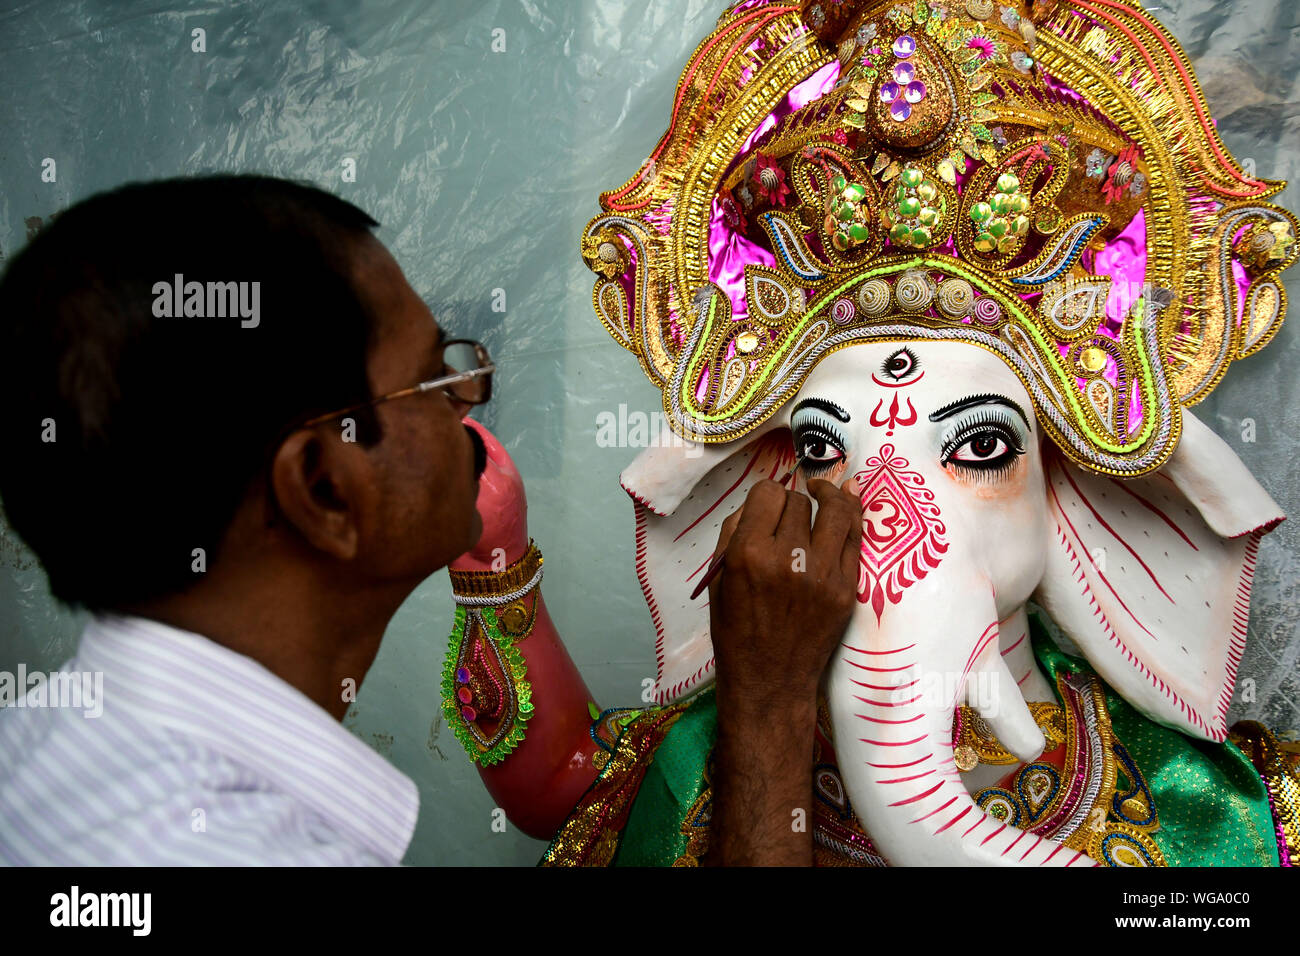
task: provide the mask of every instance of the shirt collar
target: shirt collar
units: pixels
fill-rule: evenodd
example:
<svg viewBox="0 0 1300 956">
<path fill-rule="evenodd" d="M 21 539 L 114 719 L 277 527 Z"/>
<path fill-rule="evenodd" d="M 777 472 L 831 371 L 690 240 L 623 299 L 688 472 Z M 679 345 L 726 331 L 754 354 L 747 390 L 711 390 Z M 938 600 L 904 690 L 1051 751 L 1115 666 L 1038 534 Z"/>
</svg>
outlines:
<svg viewBox="0 0 1300 956">
<path fill-rule="evenodd" d="M 200 635 L 144 618 L 106 615 L 93 618 L 83 634 L 78 656 L 81 669 L 104 672 L 104 714 L 118 708 L 191 737 L 263 775 L 274 787 L 314 809 L 338 831 L 385 860 L 399 863 L 411 840 L 418 815 L 419 797 L 415 783 L 354 735 L 315 702 L 257 662 Z"/>
</svg>

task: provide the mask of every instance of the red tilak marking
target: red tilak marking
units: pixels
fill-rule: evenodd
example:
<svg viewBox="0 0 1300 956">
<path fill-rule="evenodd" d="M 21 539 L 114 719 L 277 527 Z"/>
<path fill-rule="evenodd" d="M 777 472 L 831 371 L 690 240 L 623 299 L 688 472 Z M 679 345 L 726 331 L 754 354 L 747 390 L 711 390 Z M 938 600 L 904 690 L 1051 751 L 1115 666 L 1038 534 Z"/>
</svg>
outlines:
<svg viewBox="0 0 1300 956">
<path fill-rule="evenodd" d="M 919 801 L 939 790 L 943 785 L 942 781 L 928 790 L 905 799 L 889 804 L 889 806 L 901 806 L 910 804 Z"/>
<path fill-rule="evenodd" d="M 896 393 L 892 396 L 892 400 L 887 419 L 882 415 L 878 420 L 877 415 L 883 407 L 883 399 L 879 400 L 877 405 L 869 417 L 869 423 L 876 427 L 887 426 L 886 436 L 892 435 L 894 428 L 911 426 L 917 421 L 917 413 L 909 398 L 905 399 L 910 417 L 900 414 L 900 407 L 898 401 L 898 397 Z"/>
<path fill-rule="evenodd" d="M 872 381 L 876 384 L 884 387 L 897 389 L 903 387 L 919 382 L 926 372 L 923 369 L 916 377 L 905 382 L 889 382 L 883 381 L 874 373 L 871 374 Z"/>
</svg>

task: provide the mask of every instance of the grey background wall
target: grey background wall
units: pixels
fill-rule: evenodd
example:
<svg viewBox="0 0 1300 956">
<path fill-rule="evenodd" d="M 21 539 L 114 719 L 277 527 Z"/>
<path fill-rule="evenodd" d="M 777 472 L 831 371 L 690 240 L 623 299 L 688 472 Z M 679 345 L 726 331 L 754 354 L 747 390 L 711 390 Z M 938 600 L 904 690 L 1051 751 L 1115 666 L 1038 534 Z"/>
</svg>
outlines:
<svg viewBox="0 0 1300 956">
<path fill-rule="evenodd" d="M 500 362 L 498 396 L 479 416 L 509 448 L 527 481 L 531 531 L 547 555 L 546 601 L 597 700 L 604 705 L 637 703 L 643 679 L 653 676 L 653 632 L 634 573 L 632 512 L 616 476 L 638 450 L 597 446 L 598 413 L 658 409 L 658 394 L 597 323 L 590 306 L 591 277 L 578 255 L 578 238 L 602 190 L 618 185 L 642 163 L 664 129 L 678 72 L 726 4 L 720 0 L 234 0 L 208 3 L 2 1 L 0 9 L 0 256 L 11 257 L 40 223 L 85 196 L 127 181 L 217 170 L 256 171 L 313 181 L 361 205 L 384 224 L 379 234 L 446 328 L 485 340 Z M 514 830 L 493 832 L 491 802 L 452 734 L 440 724 L 437 683 L 453 607 L 445 573 L 419 587 L 397 615 L 345 724 L 419 783 L 423 812 L 406 861 L 415 864 L 530 864 L 544 847 Z M 1290 0 L 1162 0 L 1149 6 L 1189 50 L 1228 147 L 1262 176 L 1300 181 L 1300 5 Z M 1227 440 L 1287 511 L 1300 517 L 1300 488 L 1295 461 L 1300 445 L 1300 317 L 1293 317 L 1264 354 L 1240 364 L 1197 413 Z M 1293 520 L 1263 541 L 1249 643 L 1239 676 L 1255 681 L 1255 700 L 1236 700 L 1231 716 L 1257 718 L 1283 730 L 1300 725 L 1300 528 Z M 54 668 L 73 652 L 81 620 L 52 603 L 37 562 L 8 529 L 0 523 L 0 670 Z M 1300 188 L 1292 185 L 1277 201 L 1300 210 Z M 41 181 L 42 160 L 56 160 L 57 181 Z M 239 382 L 204 380 L 194 388 L 237 389 Z M 194 29 L 205 30 L 206 52 L 192 51 Z M 495 290 L 505 293 L 505 312 L 493 312 Z M 355 160 L 355 183 L 342 178 L 348 160 Z"/>
</svg>

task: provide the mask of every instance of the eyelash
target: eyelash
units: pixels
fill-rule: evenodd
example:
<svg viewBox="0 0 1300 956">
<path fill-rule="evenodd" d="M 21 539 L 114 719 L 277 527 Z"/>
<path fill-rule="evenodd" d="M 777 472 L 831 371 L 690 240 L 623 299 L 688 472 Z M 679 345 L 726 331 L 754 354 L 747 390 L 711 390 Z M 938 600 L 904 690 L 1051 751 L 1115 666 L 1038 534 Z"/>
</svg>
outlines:
<svg viewBox="0 0 1300 956">
<path fill-rule="evenodd" d="M 940 455 L 941 465 L 946 466 L 950 464 L 967 473 L 993 479 L 1001 478 L 1014 467 L 1017 461 L 1025 452 L 1024 444 L 1008 418 L 987 411 L 980 416 L 960 423 L 953 435 L 944 442 Z M 952 457 L 966 442 L 982 432 L 992 432 L 1007 445 L 1008 452 L 991 464 L 978 464 L 974 462 L 957 460 Z"/>
<path fill-rule="evenodd" d="M 915 370 L 917 361 L 915 353 L 909 348 L 904 347 L 887 356 L 882 361 L 880 368 L 882 374 L 895 379 L 903 376 L 897 376 L 889 370 L 889 365 L 892 360 L 900 354 L 906 355 L 910 362 L 908 373 Z"/>
<path fill-rule="evenodd" d="M 801 467 L 805 474 L 819 474 L 827 471 L 839 464 L 845 454 L 845 439 L 831 426 L 818 421 L 796 427 L 794 437 L 794 443 L 797 457 L 800 453 L 805 439 L 812 435 L 835 447 L 841 456 L 840 460 L 829 462 L 817 462 L 806 460 Z"/>
</svg>

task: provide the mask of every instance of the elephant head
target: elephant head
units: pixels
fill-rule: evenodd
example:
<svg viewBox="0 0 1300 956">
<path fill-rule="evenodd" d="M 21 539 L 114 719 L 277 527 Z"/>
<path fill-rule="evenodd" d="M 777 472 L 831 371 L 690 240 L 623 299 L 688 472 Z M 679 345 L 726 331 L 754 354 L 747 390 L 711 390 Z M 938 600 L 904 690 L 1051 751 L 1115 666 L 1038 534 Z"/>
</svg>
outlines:
<svg viewBox="0 0 1300 956">
<path fill-rule="evenodd" d="M 818 476 L 852 488 L 861 498 L 863 528 L 857 609 L 823 679 L 840 767 L 852 804 L 884 856 L 896 865 L 955 864 L 1083 865 L 1089 859 L 1048 837 L 1030 835 L 987 815 L 974 803 L 953 761 L 953 710 L 965 702 L 978 709 L 1008 751 L 1027 762 L 1040 754 L 1045 742 L 1025 700 L 1054 699 L 1025 642 L 1025 604 L 1032 598 L 1046 610 L 1111 686 L 1148 717 L 1192 736 L 1221 741 L 1226 734 L 1225 716 L 1244 642 L 1252 570 L 1258 538 L 1283 516 L 1225 443 L 1185 411 L 1179 448 L 1161 470 L 1145 478 L 1120 480 L 1083 471 L 1045 440 L 1026 389 L 1004 360 L 974 344 L 917 340 L 854 345 L 824 357 L 794 396 L 761 428 L 731 445 L 706 447 L 673 441 L 647 451 L 623 474 L 623 485 L 637 503 L 637 566 L 658 633 L 659 700 L 667 702 L 698 690 L 713 677 L 705 594 L 692 603 L 688 595 L 708 561 L 721 521 L 739 506 L 752 483 L 784 474 L 798 453 L 806 458 L 796 483 Z"/>
</svg>

